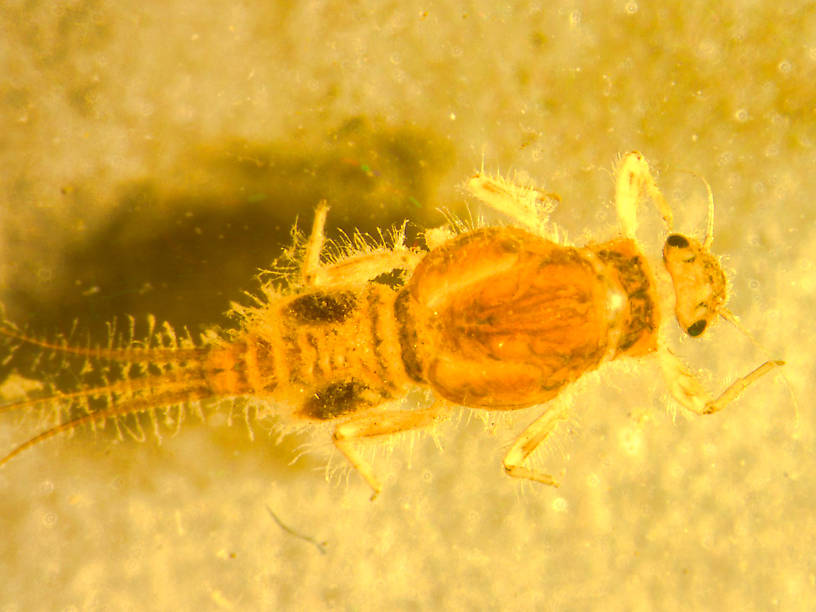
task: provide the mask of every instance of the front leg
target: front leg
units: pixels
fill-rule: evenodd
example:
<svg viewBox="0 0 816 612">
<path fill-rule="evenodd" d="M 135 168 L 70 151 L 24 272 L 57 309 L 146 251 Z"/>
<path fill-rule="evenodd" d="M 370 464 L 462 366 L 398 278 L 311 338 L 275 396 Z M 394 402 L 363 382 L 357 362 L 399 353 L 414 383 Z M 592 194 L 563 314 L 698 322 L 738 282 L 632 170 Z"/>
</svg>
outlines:
<svg viewBox="0 0 816 612">
<path fill-rule="evenodd" d="M 747 387 L 775 368 L 784 365 L 785 361 L 775 360 L 767 361 L 748 374 L 736 380 L 729 386 L 714 400 L 706 391 L 699 381 L 682 362 L 678 357 L 665 348 L 661 348 L 659 353 L 661 369 L 672 397 L 688 410 L 700 415 L 716 413 L 738 397 Z"/>
<path fill-rule="evenodd" d="M 658 187 L 652 175 L 648 164 L 643 155 L 637 151 L 626 154 L 620 162 L 617 169 L 615 200 L 618 215 L 624 235 L 629 238 L 635 239 L 638 225 L 637 218 L 637 208 L 640 198 L 644 195 L 648 195 L 656 205 L 664 220 L 668 231 L 672 230 L 672 211 Z"/>
</svg>

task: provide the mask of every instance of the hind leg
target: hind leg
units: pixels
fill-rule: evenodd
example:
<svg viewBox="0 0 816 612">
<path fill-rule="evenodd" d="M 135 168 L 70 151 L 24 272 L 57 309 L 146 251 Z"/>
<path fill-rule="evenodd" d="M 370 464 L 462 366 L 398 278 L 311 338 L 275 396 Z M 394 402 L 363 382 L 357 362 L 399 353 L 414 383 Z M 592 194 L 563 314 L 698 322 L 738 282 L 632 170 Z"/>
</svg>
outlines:
<svg viewBox="0 0 816 612">
<path fill-rule="evenodd" d="M 403 432 L 425 428 L 431 426 L 439 416 L 441 411 L 441 402 L 435 402 L 432 406 L 426 409 L 414 410 L 385 410 L 372 412 L 355 417 L 336 426 L 333 436 L 334 444 L 369 485 L 373 491 L 371 499 L 375 499 L 382 489 L 381 484 L 374 474 L 370 464 L 362 458 L 355 446 L 361 440 L 392 435 Z"/>
<path fill-rule="evenodd" d="M 404 226 L 393 234 L 393 245 L 389 247 L 385 245 L 368 249 L 357 254 L 352 254 L 333 264 L 323 264 L 319 259 L 325 243 L 325 224 L 329 207 L 323 200 L 316 209 L 312 229 L 306 244 L 305 253 L 300 272 L 303 285 L 309 288 L 326 287 L 342 284 L 364 283 L 395 269 L 413 270 L 426 253 L 406 247 L 404 243 Z"/>
</svg>

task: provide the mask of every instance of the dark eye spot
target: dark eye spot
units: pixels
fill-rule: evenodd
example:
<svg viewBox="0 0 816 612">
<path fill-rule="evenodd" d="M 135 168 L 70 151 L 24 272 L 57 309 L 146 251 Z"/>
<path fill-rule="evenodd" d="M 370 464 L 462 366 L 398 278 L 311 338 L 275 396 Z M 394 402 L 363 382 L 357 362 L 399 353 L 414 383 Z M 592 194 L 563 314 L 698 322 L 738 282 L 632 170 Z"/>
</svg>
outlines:
<svg viewBox="0 0 816 612">
<path fill-rule="evenodd" d="M 684 236 L 677 234 L 671 234 L 666 240 L 666 244 L 672 247 L 681 248 L 688 248 L 689 244 L 688 240 Z"/>
<path fill-rule="evenodd" d="M 707 320 L 698 320 L 690 326 L 687 330 L 688 335 L 694 337 L 698 336 L 703 333 L 705 329 L 707 324 Z"/>
</svg>

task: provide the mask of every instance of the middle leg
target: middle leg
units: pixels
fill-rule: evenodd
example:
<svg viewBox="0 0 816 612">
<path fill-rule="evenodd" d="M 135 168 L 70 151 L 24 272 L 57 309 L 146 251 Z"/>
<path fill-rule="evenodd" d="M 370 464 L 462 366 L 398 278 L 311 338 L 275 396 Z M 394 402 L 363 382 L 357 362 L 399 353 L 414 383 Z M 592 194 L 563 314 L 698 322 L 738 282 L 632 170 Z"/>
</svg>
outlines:
<svg viewBox="0 0 816 612">
<path fill-rule="evenodd" d="M 503 461 L 505 472 L 511 477 L 531 480 L 550 486 L 558 487 L 560 483 L 549 474 L 532 469 L 521 464 L 547 439 L 556 428 L 559 422 L 567 419 L 566 408 L 557 404 L 549 407 L 531 424 L 521 434 L 507 453 Z"/>
</svg>

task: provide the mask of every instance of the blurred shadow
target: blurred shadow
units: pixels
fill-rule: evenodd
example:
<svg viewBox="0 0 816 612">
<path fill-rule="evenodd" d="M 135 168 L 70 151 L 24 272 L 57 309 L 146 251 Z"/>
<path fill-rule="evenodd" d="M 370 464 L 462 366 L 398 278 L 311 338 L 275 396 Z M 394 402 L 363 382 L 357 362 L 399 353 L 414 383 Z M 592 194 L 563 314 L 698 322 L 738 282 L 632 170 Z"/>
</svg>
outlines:
<svg viewBox="0 0 816 612">
<path fill-rule="evenodd" d="M 411 127 L 379 128 L 360 118 L 353 118 L 329 135 L 326 141 L 310 147 L 295 142 L 275 143 L 228 141 L 194 146 L 167 176 L 146 178 L 121 186 L 119 199 L 111 203 L 108 218 L 79 243 L 66 243 L 59 277 L 54 279 L 48 300 L 10 288 L 4 297 L 9 319 L 36 334 L 48 337 L 69 330 L 76 321 L 80 342 L 104 343 L 108 340 L 106 322 L 132 314 L 142 325 L 149 313 L 179 329 L 188 328 L 194 336 L 212 324 L 226 324 L 224 314 L 232 300 L 242 300 L 242 292 L 257 289 L 256 272 L 271 264 L 291 242 L 290 232 L 297 218 L 302 231 L 308 231 L 316 204 L 325 198 L 331 206 L 327 234 L 335 237 L 337 228 L 374 233 L 409 218 L 422 225 L 440 224 L 435 197 L 437 179 L 452 164 L 449 144 Z"/>
</svg>

